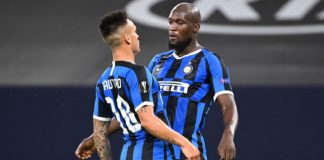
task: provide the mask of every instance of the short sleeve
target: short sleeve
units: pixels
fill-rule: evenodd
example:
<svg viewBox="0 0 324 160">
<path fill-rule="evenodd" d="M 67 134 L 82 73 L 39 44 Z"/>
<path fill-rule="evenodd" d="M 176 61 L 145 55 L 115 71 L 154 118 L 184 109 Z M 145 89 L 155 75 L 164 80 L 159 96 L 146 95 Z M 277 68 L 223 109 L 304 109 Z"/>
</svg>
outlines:
<svg viewBox="0 0 324 160">
<path fill-rule="evenodd" d="M 209 53 L 207 57 L 207 63 L 211 77 L 210 76 L 211 79 L 212 87 L 214 91 L 214 101 L 216 101 L 217 97 L 222 94 L 229 94 L 233 95 L 232 89 L 229 76 L 228 69 L 224 63 L 222 59 L 221 59 L 215 54 Z"/>
<path fill-rule="evenodd" d="M 103 89 L 102 84 L 98 84 L 96 88 L 96 94 L 94 106 L 93 118 L 98 120 L 105 121 L 110 121 L 113 116 L 113 112 L 112 114 L 110 103 L 109 105 L 104 99 Z"/>
<path fill-rule="evenodd" d="M 131 98 L 135 111 L 136 111 L 142 107 L 148 105 L 154 106 L 152 92 L 152 87 L 153 79 L 152 75 L 148 70 L 148 69 L 143 66 L 138 66 L 131 71 L 127 73 L 126 78 L 127 85 L 128 85 Z"/>
</svg>

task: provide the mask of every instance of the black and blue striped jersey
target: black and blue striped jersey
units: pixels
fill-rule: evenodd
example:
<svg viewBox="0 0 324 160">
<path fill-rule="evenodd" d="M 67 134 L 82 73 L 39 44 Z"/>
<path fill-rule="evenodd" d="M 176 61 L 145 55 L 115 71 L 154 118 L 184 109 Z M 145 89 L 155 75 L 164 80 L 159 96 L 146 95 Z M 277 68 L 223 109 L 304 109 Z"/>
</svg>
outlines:
<svg viewBox="0 0 324 160">
<path fill-rule="evenodd" d="M 173 50 L 158 54 L 153 58 L 148 67 L 155 77 L 157 78 L 162 95 L 165 108 L 166 108 L 171 127 L 191 141 L 200 151 L 203 159 L 207 159 L 205 143 L 201 133 L 205 123 L 205 119 L 212 102 L 216 100 L 218 95 L 225 94 L 233 94 L 227 69 L 219 56 L 212 52 L 204 48 L 203 48 L 181 57 L 175 54 Z M 184 155 L 182 154 L 179 146 L 174 145 L 174 154 L 177 159 L 185 159 Z"/>
<path fill-rule="evenodd" d="M 157 81 L 147 69 L 143 66 L 136 65 L 125 61 L 117 61 L 112 63 L 101 76 L 97 83 L 96 90 L 96 94 L 93 117 L 95 119 L 105 121 L 109 121 L 113 117 L 115 117 L 123 131 L 124 139 L 124 143 L 120 158 L 121 160 L 158 159 L 156 160 L 171 159 L 170 151 L 167 143 L 150 135 L 142 126 L 136 112 L 137 110 L 146 105 L 150 105 L 154 106 L 154 112 L 161 120 L 168 124 L 166 113 L 165 109 L 163 107 Z"/>
</svg>

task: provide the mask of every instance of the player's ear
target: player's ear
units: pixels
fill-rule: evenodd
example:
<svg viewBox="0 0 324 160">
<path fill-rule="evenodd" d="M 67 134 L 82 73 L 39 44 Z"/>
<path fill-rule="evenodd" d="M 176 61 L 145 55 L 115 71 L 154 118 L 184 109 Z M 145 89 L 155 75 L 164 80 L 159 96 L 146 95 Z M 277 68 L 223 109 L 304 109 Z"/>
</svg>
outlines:
<svg viewBox="0 0 324 160">
<path fill-rule="evenodd" d="M 124 36 L 124 41 L 125 39 L 126 44 L 131 44 L 131 40 L 130 35 L 126 33 Z"/>
<path fill-rule="evenodd" d="M 195 23 L 193 26 L 193 31 L 194 33 L 198 33 L 200 28 L 200 24 L 199 23 Z"/>
</svg>

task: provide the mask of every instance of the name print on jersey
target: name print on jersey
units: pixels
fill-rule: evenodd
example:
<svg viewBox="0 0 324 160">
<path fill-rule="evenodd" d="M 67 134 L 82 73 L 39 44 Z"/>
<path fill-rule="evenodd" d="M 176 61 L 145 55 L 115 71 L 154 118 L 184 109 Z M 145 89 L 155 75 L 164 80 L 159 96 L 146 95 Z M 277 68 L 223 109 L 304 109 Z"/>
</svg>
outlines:
<svg viewBox="0 0 324 160">
<path fill-rule="evenodd" d="M 103 88 L 105 90 L 109 90 L 115 88 L 119 88 L 117 89 L 121 88 L 121 79 L 119 78 L 115 79 L 109 79 L 102 82 Z"/>
</svg>

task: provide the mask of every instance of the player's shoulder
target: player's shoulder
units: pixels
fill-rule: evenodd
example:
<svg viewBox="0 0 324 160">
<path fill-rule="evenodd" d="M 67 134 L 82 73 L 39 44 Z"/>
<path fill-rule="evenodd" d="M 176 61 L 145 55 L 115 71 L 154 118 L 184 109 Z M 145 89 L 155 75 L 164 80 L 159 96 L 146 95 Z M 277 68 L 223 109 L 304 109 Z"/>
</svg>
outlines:
<svg viewBox="0 0 324 160">
<path fill-rule="evenodd" d="M 127 72 L 126 75 L 126 76 L 131 77 L 136 76 L 137 78 L 146 77 L 148 73 L 149 74 L 150 73 L 146 66 L 134 64 L 131 65 L 127 67 L 129 67 Z"/>
<path fill-rule="evenodd" d="M 147 68 L 146 67 L 142 65 L 138 65 L 130 62 L 124 61 L 116 61 L 114 65 L 116 66 L 112 66 L 113 70 L 118 70 L 118 72 L 113 71 L 115 72 L 112 73 L 118 73 L 118 76 L 124 77 L 125 76 L 130 72 L 142 72 L 147 70 Z"/>
<path fill-rule="evenodd" d="M 163 52 L 162 52 L 155 55 L 153 59 L 153 60 L 157 60 L 157 61 L 161 59 L 165 59 L 171 57 L 174 51 L 175 50 L 171 50 Z"/>
<path fill-rule="evenodd" d="M 140 71 L 144 71 L 148 69 L 146 67 L 142 65 L 134 64 L 130 63 L 127 67 L 128 67 L 128 72 L 132 71 L 136 72 Z"/>
<path fill-rule="evenodd" d="M 156 56 L 161 56 L 159 57 L 164 56 L 168 56 L 173 55 L 171 54 L 175 51 L 174 50 L 171 50 L 167 51 L 156 54 Z"/>
<path fill-rule="evenodd" d="M 113 63 L 106 68 L 106 69 L 101 75 L 97 83 L 99 84 L 100 83 L 105 80 L 106 80 L 111 76 L 123 77 L 124 78 L 128 75 L 130 74 L 128 73 L 142 72 L 146 70 L 146 67 L 144 66 L 139 65 L 135 64 L 125 61 L 114 61 L 116 62 L 111 62 Z"/>
<path fill-rule="evenodd" d="M 204 55 L 204 56 L 207 60 L 208 61 L 222 61 L 222 59 L 218 53 L 217 55 L 217 53 L 210 50 L 206 48 L 202 48 L 202 52 Z"/>
</svg>

